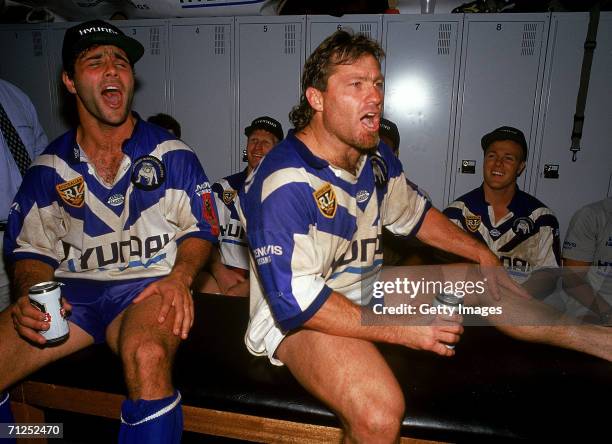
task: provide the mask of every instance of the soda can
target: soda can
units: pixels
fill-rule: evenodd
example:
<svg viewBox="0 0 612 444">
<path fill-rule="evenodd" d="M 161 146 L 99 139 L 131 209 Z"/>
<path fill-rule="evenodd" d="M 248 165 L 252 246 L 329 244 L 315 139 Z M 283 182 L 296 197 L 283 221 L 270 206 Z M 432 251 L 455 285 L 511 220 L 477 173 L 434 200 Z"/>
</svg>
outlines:
<svg viewBox="0 0 612 444">
<path fill-rule="evenodd" d="M 66 339 L 69 334 L 69 324 L 65 317 L 65 313 L 61 303 L 61 298 L 60 283 L 52 281 L 38 283 L 29 289 L 29 297 L 31 305 L 40 311 L 45 314 L 45 320 L 50 326 L 48 330 L 39 331 L 40 334 L 47 339 L 47 344 L 51 344 L 60 342 Z"/>
<path fill-rule="evenodd" d="M 455 296 L 454 294 L 443 293 L 436 295 L 433 306 L 441 306 L 445 305 L 451 307 L 457 307 L 454 312 L 457 312 L 460 305 L 463 299 L 462 297 Z M 451 344 L 444 344 L 449 349 L 453 349 L 456 347 Z"/>
</svg>

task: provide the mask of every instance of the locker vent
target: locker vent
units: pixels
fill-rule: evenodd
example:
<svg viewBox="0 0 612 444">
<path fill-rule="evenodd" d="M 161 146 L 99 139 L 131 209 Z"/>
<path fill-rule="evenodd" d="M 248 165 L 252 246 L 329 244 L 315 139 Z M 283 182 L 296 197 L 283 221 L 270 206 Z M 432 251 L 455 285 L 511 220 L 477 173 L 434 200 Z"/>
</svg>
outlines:
<svg viewBox="0 0 612 444">
<path fill-rule="evenodd" d="M 43 55 L 42 35 L 41 31 L 33 31 L 32 34 L 33 54 L 35 57 L 39 57 Z"/>
<path fill-rule="evenodd" d="M 160 31 L 158 27 L 153 27 L 149 29 L 150 51 L 151 55 L 160 55 Z"/>
<path fill-rule="evenodd" d="M 537 35 L 537 23 L 528 23 L 524 25 L 522 42 L 521 47 L 521 56 L 533 56 L 535 47 Z"/>
<path fill-rule="evenodd" d="M 371 39 L 373 38 L 372 33 L 372 24 L 366 23 L 362 23 L 361 25 L 360 23 L 359 33 L 364 35 Z"/>
<path fill-rule="evenodd" d="M 448 23 L 444 23 L 439 25 L 438 39 L 438 55 L 450 55 L 451 38 L 452 24 Z"/>
<path fill-rule="evenodd" d="M 284 54 L 295 54 L 296 50 L 296 24 L 285 24 L 285 39 Z"/>
<path fill-rule="evenodd" d="M 215 26 L 214 30 L 215 34 L 214 39 L 214 51 L 215 55 L 221 55 L 225 54 L 225 26 Z"/>
</svg>

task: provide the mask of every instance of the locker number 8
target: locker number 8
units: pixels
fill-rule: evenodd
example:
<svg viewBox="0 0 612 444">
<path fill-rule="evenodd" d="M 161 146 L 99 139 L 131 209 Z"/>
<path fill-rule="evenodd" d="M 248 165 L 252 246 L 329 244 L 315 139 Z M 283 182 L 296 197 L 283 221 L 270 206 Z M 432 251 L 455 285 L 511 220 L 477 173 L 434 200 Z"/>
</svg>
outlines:
<svg viewBox="0 0 612 444">
<path fill-rule="evenodd" d="M 268 32 L 268 26 L 266 25 L 263 26 L 263 31 L 266 32 Z"/>
</svg>

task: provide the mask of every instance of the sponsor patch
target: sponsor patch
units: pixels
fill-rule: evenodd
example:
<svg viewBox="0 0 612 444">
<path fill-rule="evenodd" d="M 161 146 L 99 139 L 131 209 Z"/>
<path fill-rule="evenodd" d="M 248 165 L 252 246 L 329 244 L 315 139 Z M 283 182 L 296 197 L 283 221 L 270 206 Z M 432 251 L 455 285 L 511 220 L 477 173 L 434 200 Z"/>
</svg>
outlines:
<svg viewBox="0 0 612 444">
<path fill-rule="evenodd" d="M 83 206 L 84 202 L 84 192 L 85 186 L 83 177 L 79 175 L 79 177 L 63 183 L 56 185 L 56 189 L 59 195 L 64 202 L 69 205 L 73 207 L 79 208 Z"/>
<path fill-rule="evenodd" d="M 223 201 L 226 205 L 230 205 L 233 201 L 237 195 L 237 191 L 233 190 L 224 190 L 222 195 L 222 199 Z"/>
<path fill-rule="evenodd" d="M 493 237 L 499 237 L 501 235 L 500 231 L 496 229 L 492 229 L 491 231 L 490 229 L 490 235 Z"/>
<path fill-rule="evenodd" d="M 108 198 L 107 203 L 112 206 L 115 207 L 119 206 L 123 204 L 125 199 L 123 195 L 119 193 L 113 195 Z"/>
<path fill-rule="evenodd" d="M 534 222 L 528 217 L 522 217 L 515 220 L 513 224 L 513 233 L 518 234 L 527 235 L 533 232 L 534 228 Z"/>
<path fill-rule="evenodd" d="M 465 221 L 466 225 L 470 232 L 474 232 L 478 231 L 479 228 L 481 223 L 481 216 L 479 215 L 468 215 L 465 217 Z"/>
<path fill-rule="evenodd" d="M 362 203 L 366 201 L 370 197 L 370 193 L 368 191 L 364 190 L 361 190 L 357 192 L 356 196 L 356 200 L 358 203 Z"/>
<path fill-rule="evenodd" d="M 218 219 L 215 210 L 212 200 L 212 195 L 208 192 L 202 194 L 203 212 L 203 217 L 211 227 L 211 232 L 214 236 L 218 236 L 220 231 Z"/>
<path fill-rule="evenodd" d="M 319 209 L 323 215 L 327 218 L 332 218 L 335 216 L 337 208 L 337 201 L 335 193 L 329 182 L 327 183 L 313 193 L 316 202 Z"/>
<path fill-rule="evenodd" d="M 199 196 L 201 197 L 204 193 L 211 193 L 212 191 L 209 182 L 205 182 L 201 184 L 198 184 L 196 187 L 195 193 Z"/>
<path fill-rule="evenodd" d="M 133 164 L 131 180 L 135 187 L 147 191 L 154 190 L 163 184 L 165 180 L 165 168 L 162 162 L 158 159 L 156 157 L 147 155 L 139 158 Z"/>
</svg>

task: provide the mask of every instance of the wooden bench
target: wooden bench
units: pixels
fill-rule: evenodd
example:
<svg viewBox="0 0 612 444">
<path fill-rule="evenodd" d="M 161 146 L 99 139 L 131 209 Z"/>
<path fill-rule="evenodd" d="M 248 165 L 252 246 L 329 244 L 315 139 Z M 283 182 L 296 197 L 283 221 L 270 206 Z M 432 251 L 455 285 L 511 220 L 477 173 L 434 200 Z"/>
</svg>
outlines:
<svg viewBox="0 0 612 444">
<path fill-rule="evenodd" d="M 546 346 L 515 341 L 488 327 L 468 327 L 453 359 L 448 359 L 395 346 L 384 345 L 380 348 L 400 382 L 406 398 L 407 412 L 402 429 L 403 443 L 443 442 L 502 442 L 527 439 L 536 441 L 568 439 L 591 440 L 609 436 L 609 412 L 605 406 L 612 397 L 612 364 L 590 356 Z M 337 418 L 298 384 L 287 369 L 270 365 L 266 358 L 254 357 L 247 352 L 242 338 L 249 318 L 247 299 L 205 295 L 196 295 L 197 318 L 189 338 L 181 346 L 176 358 L 174 381 L 183 396 L 185 431 L 260 442 L 339 442 L 342 435 Z M 32 375 L 12 390 L 13 407 L 19 422 L 43 422 L 45 408 L 116 419 L 126 392 L 118 358 L 104 345 L 96 345 L 55 363 Z"/>
</svg>

